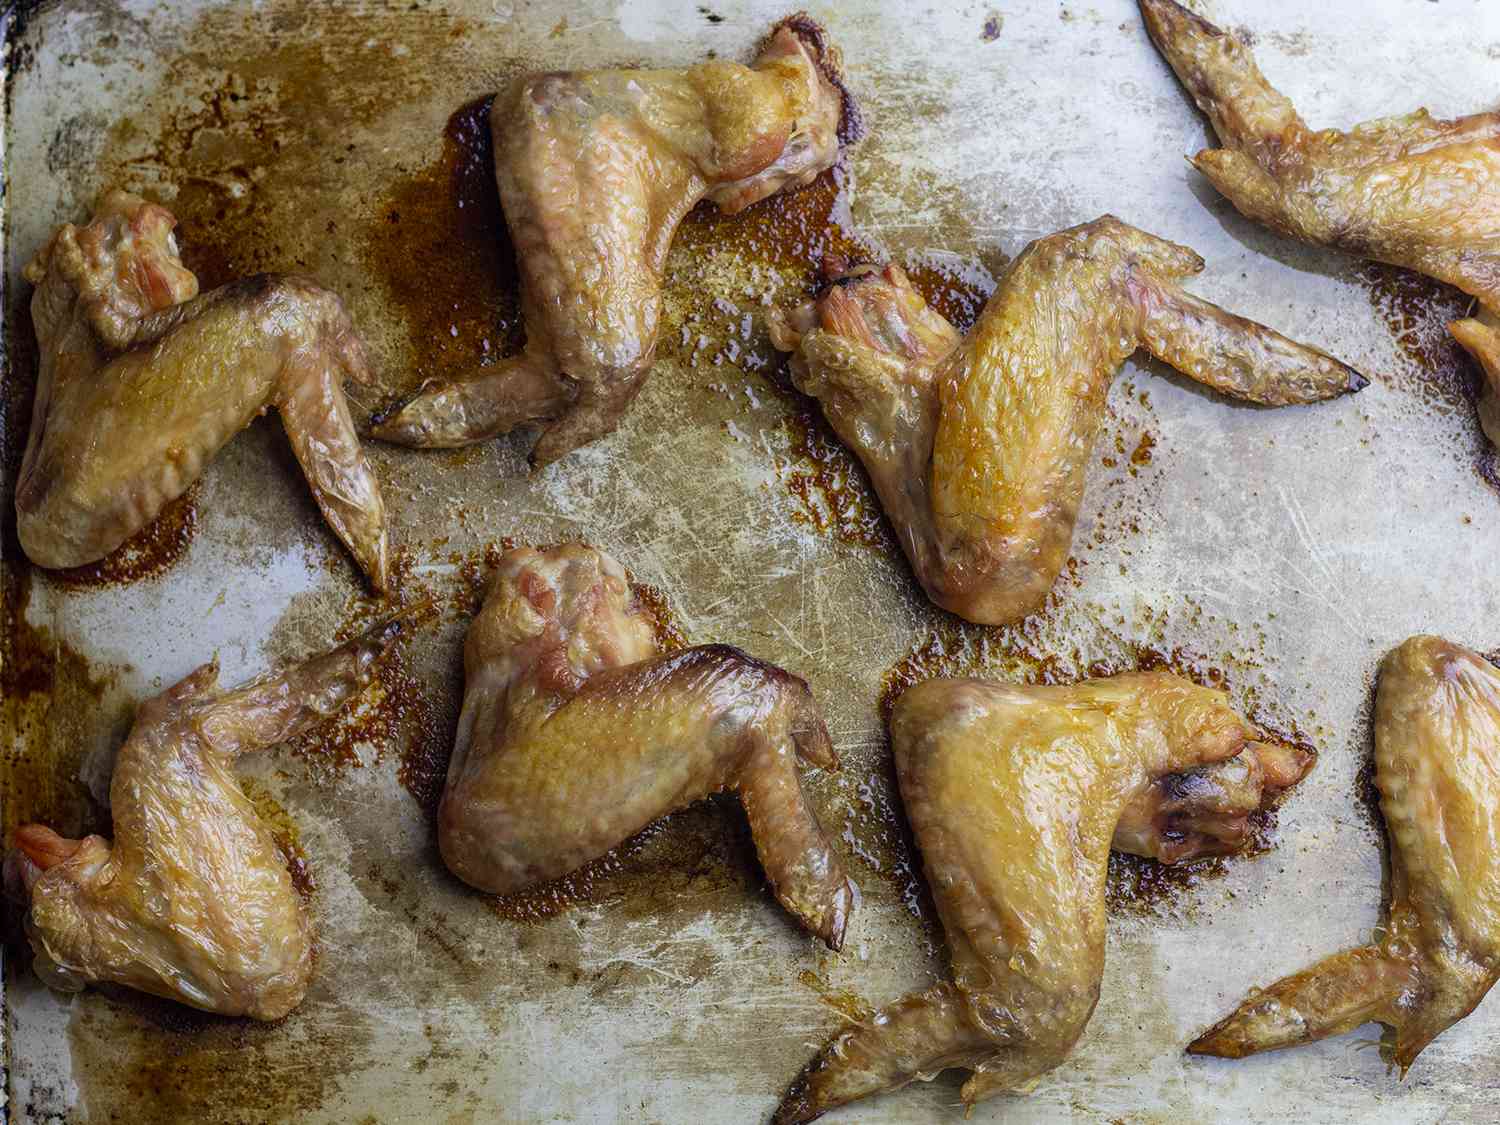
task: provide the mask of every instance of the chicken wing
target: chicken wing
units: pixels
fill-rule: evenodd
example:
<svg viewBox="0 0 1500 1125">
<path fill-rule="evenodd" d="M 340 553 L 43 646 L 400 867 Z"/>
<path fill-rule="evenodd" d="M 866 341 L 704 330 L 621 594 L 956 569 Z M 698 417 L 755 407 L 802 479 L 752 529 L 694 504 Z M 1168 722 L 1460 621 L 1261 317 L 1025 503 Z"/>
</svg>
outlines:
<svg viewBox="0 0 1500 1125">
<path fill-rule="evenodd" d="M 839 55 L 813 20 L 798 14 L 776 25 L 752 67 L 715 60 L 686 69 L 555 72 L 524 77 L 495 100 L 491 114 L 497 182 L 520 269 L 526 349 L 455 383 L 430 385 L 374 429 L 375 436 L 409 446 L 454 447 L 481 441 L 533 421 L 548 423 L 531 453 L 532 464 L 545 465 L 612 431 L 643 384 L 653 361 L 661 313 L 662 270 L 680 220 L 704 197 L 731 214 L 777 192 L 801 187 L 831 166 L 856 125 L 841 82 Z"/>
<path fill-rule="evenodd" d="M 37 972 L 49 985 L 73 992 L 90 982 L 114 982 L 220 1014 L 274 1021 L 298 1006 L 306 990 L 312 967 L 312 923 L 270 830 L 236 782 L 231 763 L 241 754 L 281 742 L 337 712 L 365 682 L 401 628 L 401 619 L 393 619 L 340 647 L 287 671 L 226 691 L 217 688 L 217 665 L 207 664 L 141 707 L 129 736 L 119 751 L 110 787 L 115 839 L 70 840 L 37 823 L 20 827 L 8 864 L 30 901 L 26 926 Z"/>
<path fill-rule="evenodd" d="M 1291 237 L 1421 272 L 1464 290 L 1492 312 L 1500 314 L 1500 112 L 1479 113 L 1449 121 L 1434 119 L 1426 110 L 1360 124 L 1347 132 L 1309 129 L 1289 101 L 1266 81 L 1245 44 L 1172 0 L 1138 0 L 1151 38 L 1213 126 L 1223 148 L 1198 152 L 1192 162 L 1241 213 Z M 1449 325 L 1454 335 L 1480 362 L 1487 376 L 1480 408 L 1487 435 L 1497 441 L 1496 360 L 1500 344 L 1493 331 L 1468 318 Z"/>
<path fill-rule="evenodd" d="M 776 897 L 804 926 L 838 950 L 857 893 L 805 799 L 794 759 L 832 769 L 838 763 L 818 708 L 803 680 L 725 645 L 699 646 L 661 655 L 647 616 L 618 562 L 591 548 L 575 544 L 547 550 L 515 549 L 503 557 L 486 601 L 465 642 L 465 702 L 438 816 L 440 852 L 453 873 L 480 890 L 501 894 L 563 875 L 611 848 L 662 816 L 721 789 L 735 789 L 746 811 L 755 845 Z"/>
<path fill-rule="evenodd" d="M 1117 842 L 1127 809 L 1150 808 L 1161 780 L 1195 770 L 1225 770 L 1238 761 L 1248 770 L 1274 772 L 1287 760 L 1256 742 L 1256 731 L 1229 706 L 1226 695 L 1168 673 L 1129 673 L 1069 686 L 1029 687 L 967 679 L 936 679 L 911 688 L 898 700 L 890 722 L 898 782 L 951 951 L 953 980 L 896 1002 L 834 1039 L 794 1083 L 775 1116 L 776 1125 L 800 1125 L 835 1107 L 958 1067 L 974 1071 L 961 1093 L 966 1106 L 1004 1091 L 1023 1091 L 1064 1059 L 1079 1038 L 1098 1000 L 1105 948 L 1105 883 L 1111 838 Z M 1196 801 L 1188 787 L 1179 793 L 1175 811 L 1198 826 L 1207 851 L 1219 851 L 1216 817 L 1232 822 L 1261 803 L 1260 786 L 1246 786 L 1225 803 L 1226 786 L 1209 784 Z M 1150 852 L 1164 849 L 1137 834 L 1135 841 Z M 1200 854 L 1188 846 L 1176 858 Z"/>
<path fill-rule="evenodd" d="M 1388 654 L 1381 667 L 1374 724 L 1375 779 L 1391 844 L 1391 903 L 1389 920 L 1377 942 L 1336 954 L 1247 997 L 1238 1009 L 1187 1047 L 1191 1053 L 1235 1058 L 1344 1033 L 1373 1020 L 1395 1029 L 1395 1060 L 1404 1072 L 1435 1037 L 1470 1013 L 1500 977 L 1500 672 L 1480 655 L 1436 637 L 1417 635 Z"/>
<path fill-rule="evenodd" d="M 772 339 L 778 348 L 794 353 L 790 372 L 798 388 L 818 399 L 833 430 L 861 458 L 921 585 L 935 603 L 971 621 L 989 624 L 1011 623 L 1040 607 L 1066 560 L 1084 486 L 1084 471 L 1103 416 L 1109 382 L 1125 358 L 1142 346 L 1189 377 L 1232 397 L 1271 406 L 1317 401 L 1362 388 L 1367 380 L 1333 358 L 1183 292 L 1178 283 L 1204 266 L 1194 252 L 1107 217 L 1033 242 L 1009 267 L 971 333 L 964 339 L 916 293 L 899 267 L 862 267 L 838 273 L 815 303 L 772 316 Z"/>
<path fill-rule="evenodd" d="M 300 277 L 259 274 L 198 295 L 196 277 L 180 263 L 170 211 L 122 191 L 104 192 L 88 226 L 62 225 L 24 272 L 35 287 L 31 307 L 42 356 L 30 431 L 15 494 L 19 537 L 28 557 L 43 567 L 71 567 L 99 560 L 156 517 L 164 505 L 184 492 L 227 440 L 271 406 L 275 406 L 324 517 L 378 589 L 388 581 L 384 509 L 377 481 L 361 450 L 342 390 L 343 379 L 369 380 L 362 344 L 338 296 Z"/>
</svg>

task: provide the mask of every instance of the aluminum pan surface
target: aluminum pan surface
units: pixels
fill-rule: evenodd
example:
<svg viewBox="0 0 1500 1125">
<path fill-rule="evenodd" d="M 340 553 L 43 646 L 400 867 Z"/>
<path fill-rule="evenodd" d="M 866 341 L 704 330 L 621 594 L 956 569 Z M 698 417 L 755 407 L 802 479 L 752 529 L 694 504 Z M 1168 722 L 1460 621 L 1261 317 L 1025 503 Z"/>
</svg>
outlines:
<svg viewBox="0 0 1500 1125">
<path fill-rule="evenodd" d="M 959 630 L 918 598 L 900 557 L 812 527 L 806 507 L 850 492 L 810 493 L 788 398 L 771 387 L 762 299 L 790 299 L 808 271 L 766 264 L 729 237 L 673 251 L 661 361 L 619 433 L 528 479 L 519 438 L 456 454 L 423 455 L 371 444 L 411 584 L 459 601 L 488 542 L 588 539 L 667 593 L 690 640 L 731 642 L 807 676 L 826 710 L 846 767 L 811 784 L 824 824 L 843 839 L 865 898 L 843 955 L 830 955 L 791 927 L 764 890 L 732 811 L 713 807 L 679 816 L 574 906 L 538 923 L 509 921 L 441 870 L 426 809 L 408 792 L 414 742 L 451 732 L 463 614 L 447 611 L 407 652 L 408 699 L 336 764 L 282 750 L 245 762 L 243 773 L 286 814 L 316 879 L 320 969 L 304 1006 L 272 1028 L 202 1018 L 118 993 L 49 994 L 9 951 L 5 987 L 9 1109 L 17 1121 L 757 1121 L 858 1001 L 880 1005 L 942 974 L 941 946 L 903 904 L 882 801 L 890 790 L 876 702 L 886 670 L 917 646 L 986 644 L 992 674 L 1033 675 L 1178 648 L 1225 672 L 1238 699 L 1316 742 L 1321 764 L 1281 811 L 1276 848 L 1112 913 L 1102 999 L 1077 1051 L 1032 1094 L 982 1104 L 974 1121 L 1498 1121 L 1500 1002 L 1493 998 L 1431 1046 L 1403 1084 L 1380 1061 L 1374 1030 L 1240 1063 L 1185 1059 L 1180 1047 L 1251 987 L 1366 937 L 1380 913 L 1383 841 L 1361 792 L 1373 668 L 1382 652 L 1412 632 L 1437 632 L 1482 649 L 1494 647 L 1500 499 L 1476 471 L 1479 431 L 1434 329 L 1448 304 L 1422 287 L 1408 300 L 1352 261 L 1290 244 L 1239 219 L 1183 161 L 1209 137 L 1124 0 L 917 7 L 863 2 L 809 6 L 843 49 L 872 134 L 853 154 L 845 198 L 860 234 L 900 261 L 924 250 L 979 290 L 1029 238 L 1109 212 L 1196 248 L 1209 262 L 1194 291 L 1333 352 L 1374 378 L 1357 399 L 1277 412 L 1233 406 L 1146 362 L 1126 366 L 1090 473 L 1070 571 L 1048 610 L 1019 631 Z M 8 81 L 5 277 L 12 328 L 26 306 L 19 270 L 58 221 L 79 219 L 107 180 L 175 201 L 189 246 L 223 213 L 222 267 L 301 269 L 343 293 L 372 344 L 389 393 L 414 386 L 435 345 L 400 308 L 378 250 L 397 236 L 399 202 L 420 203 L 449 115 L 517 70 L 743 58 L 784 8 L 762 2 L 519 3 L 174 5 L 91 0 L 41 8 L 24 24 Z M 217 653 L 226 683 L 319 648 L 360 608 L 353 569 L 320 524 L 272 419 L 240 435 L 204 473 L 190 545 L 168 570 L 138 583 L 69 587 L 32 575 L 22 632 L 50 659 L 44 685 L 7 702 L 4 827 L 42 815 L 78 829 L 136 702 Z M 1207 15 L 1256 29 L 1260 64 L 1314 124 L 1346 124 L 1419 106 L 1450 116 L 1493 103 L 1500 7 L 1473 0 L 1215 0 Z M 959 1119 L 952 1075 L 829 1118 L 869 1123 Z"/>
</svg>

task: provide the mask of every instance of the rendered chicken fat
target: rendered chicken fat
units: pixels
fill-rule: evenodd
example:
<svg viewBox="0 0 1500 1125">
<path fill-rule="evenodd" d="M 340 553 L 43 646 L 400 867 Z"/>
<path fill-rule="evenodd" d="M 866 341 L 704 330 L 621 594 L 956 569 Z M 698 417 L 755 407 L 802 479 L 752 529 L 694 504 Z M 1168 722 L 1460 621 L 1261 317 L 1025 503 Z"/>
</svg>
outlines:
<svg viewBox="0 0 1500 1125">
<path fill-rule="evenodd" d="M 502 894 L 566 874 L 605 852 L 664 815 L 722 789 L 734 789 L 745 807 L 756 848 L 777 898 L 803 925 L 837 950 L 857 893 L 805 799 L 795 759 L 832 769 L 838 763 L 817 706 L 803 680 L 727 645 L 707 645 L 659 655 L 653 629 L 618 562 L 584 545 L 545 550 L 515 549 L 502 557 L 490 593 L 465 642 L 465 699 L 438 819 L 440 852 L 453 873 L 479 889 Z"/>
<path fill-rule="evenodd" d="M 276 1020 L 301 1003 L 312 971 L 312 922 L 271 833 L 235 780 L 231 764 L 240 754 L 280 743 L 336 713 L 365 682 L 403 625 L 399 617 L 332 651 L 284 672 L 227 691 L 216 688 L 217 666 L 207 665 L 141 707 L 129 736 L 118 754 L 110 787 L 115 839 L 69 840 L 35 823 L 17 829 L 17 849 L 7 857 L 7 883 L 18 882 L 29 904 L 26 927 L 38 974 L 55 987 L 77 989 L 90 982 L 115 982 L 226 1015 Z"/>
<path fill-rule="evenodd" d="M 195 277 L 179 261 L 170 211 L 114 189 L 103 194 L 92 222 L 81 229 L 65 223 L 27 268 L 24 276 L 36 286 L 31 308 L 42 355 L 30 432 L 16 487 L 18 537 L 31 560 L 45 567 L 71 567 L 98 561 L 155 518 L 166 503 L 184 493 L 226 441 L 274 405 L 323 515 L 378 589 L 388 580 L 384 508 L 377 480 L 363 454 L 343 395 L 343 379 L 369 380 L 362 345 L 338 297 L 302 278 L 259 274 L 199 296 Z"/>
<path fill-rule="evenodd" d="M 662 271 L 673 236 L 683 217 L 704 197 L 731 213 L 780 191 L 802 187 L 835 162 L 843 129 L 854 117 L 839 77 L 839 57 L 812 19 L 794 15 L 773 28 L 753 68 L 717 60 L 686 69 L 558 72 L 527 76 L 496 97 L 491 113 L 497 183 L 520 268 L 526 350 L 457 382 L 429 386 L 373 429 L 377 437 L 404 445 L 443 448 L 479 442 L 527 423 L 546 423 L 530 457 L 542 466 L 614 430 L 652 368 L 661 312 Z"/>
<path fill-rule="evenodd" d="M 1254 759 L 1250 773 L 1293 785 L 1306 769 L 1256 741 L 1254 729 L 1229 706 L 1226 695 L 1168 673 L 1126 674 L 1064 687 L 1029 687 L 966 679 L 935 679 L 909 689 L 896 704 L 890 726 L 900 788 L 952 955 L 953 980 L 901 1000 L 834 1039 L 793 1085 L 775 1117 L 776 1125 L 798 1125 L 840 1105 L 960 1066 L 974 1071 L 961 1094 L 967 1106 L 1004 1091 L 1024 1091 L 1067 1056 L 1083 1031 L 1098 999 L 1105 949 L 1105 887 L 1108 853 L 1131 809 L 1130 850 L 1167 853 L 1140 825 L 1152 823 L 1167 779 L 1199 769 L 1233 778 L 1232 763 Z M 1175 859 L 1216 851 L 1271 786 L 1212 784 L 1177 786 L 1171 812 L 1196 826 L 1202 847 L 1178 846 Z"/>
<path fill-rule="evenodd" d="M 1033 242 L 1008 269 L 967 338 L 923 302 L 899 267 L 845 269 L 833 262 L 830 284 L 813 304 L 772 315 L 772 338 L 778 348 L 793 352 L 792 377 L 799 389 L 817 398 L 834 432 L 861 458 L 922 587 L 936 604 L 973 622 L 1005 625 L 1039 609 L 1066 561 L 1084 487 L 1084 471 L 1104 413 L 1107 388 L 1123 360 L 1140 346 L 1197 381 L 1238 399 L 1273 406 L 1319 401 L 1364 387 L 1365 379 L 1328 355 L 1185 293 L 1178 284 L 1204 265 L 1194 252 L 1107 217 Z"/>
</svg>

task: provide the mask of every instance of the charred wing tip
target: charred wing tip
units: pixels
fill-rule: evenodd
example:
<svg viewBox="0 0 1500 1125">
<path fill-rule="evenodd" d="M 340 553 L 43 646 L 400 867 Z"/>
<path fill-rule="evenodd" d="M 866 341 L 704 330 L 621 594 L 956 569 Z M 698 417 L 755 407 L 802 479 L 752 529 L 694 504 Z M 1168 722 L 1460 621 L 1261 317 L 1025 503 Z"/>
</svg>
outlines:
<svg viewBox="0 0 1500 1125">
<path fill-rule="evenodd" d="M 797 1078 L 787 1092 L 772 1118 L 772 1125 L 804 1125 L 822 1116 L 824 1109 L 818 1106 L 810 1090 L 810 1078 L 817 1068 L 815 1062 Z"/>
<path fill-rule="evenodd" d="M 1370 379 L 1353 369 L 1346 366 L 1344 368 L 1347 374 L 1346 384 L 1344 389 L 1344 393 L 1356 393 L 1366 388 L 1370 383 Z"/>
<path fill-rule="evenodd" d="M 1196 1056 L 1233 1059 L 1242 1058 L 1248 1053 L 1238 1041 L 1224 1034 L 1224 1027 L 1220 1023 L 1187 1045 L 1185 1053 Z"/>
<path fill-rule="evenodd" d="M 1185 31 L 1215 37 L 1224 34 L 1218 27 L 1200 15 L 1175 0 L 1138 0 L 1149 33 L 1160 47 L 1162 37 L 1175 37 Z"/>
<path fill-rule="evenodd" d="M 791 31 L 808 49 L 822 76 L 837 92 L 840 99 L 840 119 L 837 133 L 840 146 L 848 146 L 862 139 L 868 131 L 859 104 L 845 82 L 841 51 L 828 42 L 826 29 L 805 11 L 798 11 L 784 18 L 773 27 L 768 38 L 784 28 Z"/>
</svg>

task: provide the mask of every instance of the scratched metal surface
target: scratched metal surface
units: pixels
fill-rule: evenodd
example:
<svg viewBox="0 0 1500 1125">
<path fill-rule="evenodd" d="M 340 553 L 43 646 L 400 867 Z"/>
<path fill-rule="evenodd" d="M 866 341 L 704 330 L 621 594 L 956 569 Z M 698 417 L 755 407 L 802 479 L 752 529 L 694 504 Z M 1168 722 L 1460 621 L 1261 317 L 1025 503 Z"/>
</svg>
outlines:
<svg viewBox="0 0 1500 1125">
<path fill-rule="evenodd" d="M 941 942 L 909 906 L 877 702 L 886 671 L 916 649 L 916 664 L 1054 677 L 1165 653 L 1197 672 L 1219 671 L 1246 708 L 1318 745 L 1321 764 L 1281 810 L 1273 849 L 1162 887 L 1140 866 L 1117 871 L 1102 1000 L 1076 1052 L 1032 1093 L 982 1104 L 975 1121 L 1498 1121 L 1500 1002 L 1492 999 L 1430 1047 L 1404 1083 L 1381 1063 L 1376 1029 L 1240 1064 L 1185 1059 L 1181 1045 L 1253 986 L 1367 937 L 1381 907 L 1383 839 L 1362 791 L 1372 673 L 1380 653 L 1413 631 L 1434 631 L 1486 650 L 1497 644 L 1493 558 L 1500 517 L 1460 360 L 1441 341 L 1453 295 L 1275 238 L 1233 215 L 1182 160 L 1208 137 L 1125 1 L 911 5 L 811 4 L 841 48 L 870 125 L 832 209 L 863 240 L 972 301 L 1027 239 L 1108 211 L 1198 249 L 1209 263 L 1194 291 L 1337 353 L 1374 379 L 1355 400 L 1275 412 L 1232 406 L 1147 363 L 1129 365 L 1113 389 L 1067 576 L 1046 611 L 1016 630 L 962 629 L 923 603 L 853 480 L 811 460 L 764 333 L 763 305 L 804 291 L 810 253 L 774 214 L 754 228 L 700 224 L 673 252 L 661 359 L 620 432 L 529 478 L 519 437 L 454 455 L 369 446 L 383 479 L 407 597 L 434 593 L 444 607 L 339 738 L 265 753 L 242 768 L 312 870 L 322 950 L 304 1006 L 269 1028 L 201 1017 L 113 990 L 53 995 L 32 977 L 12 931 L 5 962 L 6 1099 L 13 1121 L 761 1121 L 811 1053 L 864 1003 L 881 1005 L 943 973 Z M 259 268 L 304 270 L 342 293 L 371 342 L 384 384 L 357 413 L 505 337 L 500 269 L 434 223 L 458 222 L 442 140 L 448 116 L 517 70 L 742 58 L 783 8 L 760 0 L 312 5 L 91 1 L 46 5 L 11 25 L 4 131 L 10 474 L 32 372 L 22 266 L 58 221 L 79 220 L 108 181 L 147 192 L 179 211 L 182 238 L 207 283 Z M 845 953 L 833 956 L 791 927 L 764 889 L 732 807 L 686 812 L 571 891 L 565 910 L 495 905 L 445 875 L 432 843 L 430 794 L 456 714 L 458 646 L 487 543 L 591 540 L 666 593 L 689 640 L 734 642 L 811 680 L 846 763 L 811 789 L 865 894 Z M 104 826 L 106 764 L 138 701 L 217 653 L 226 683 L 319 648 L 372 607 L 308 498 L 271 418 L 225 448 L 138 581 L 61 583 L 26 570 L 9 539 L 3 826 L 41 818 L 72 831 Z M 1255 26 L 1260 62 L 1314 123 L 1345 124 L 1418 106 L 1451 115 L 1493 104 L 1500 7 L 1475 0 L 1214 0 L 1209 15 Z M 847 1110 L 834 1121 L 901 1122 L 956 1118 L 952 1076 Z"/>
</svg>

